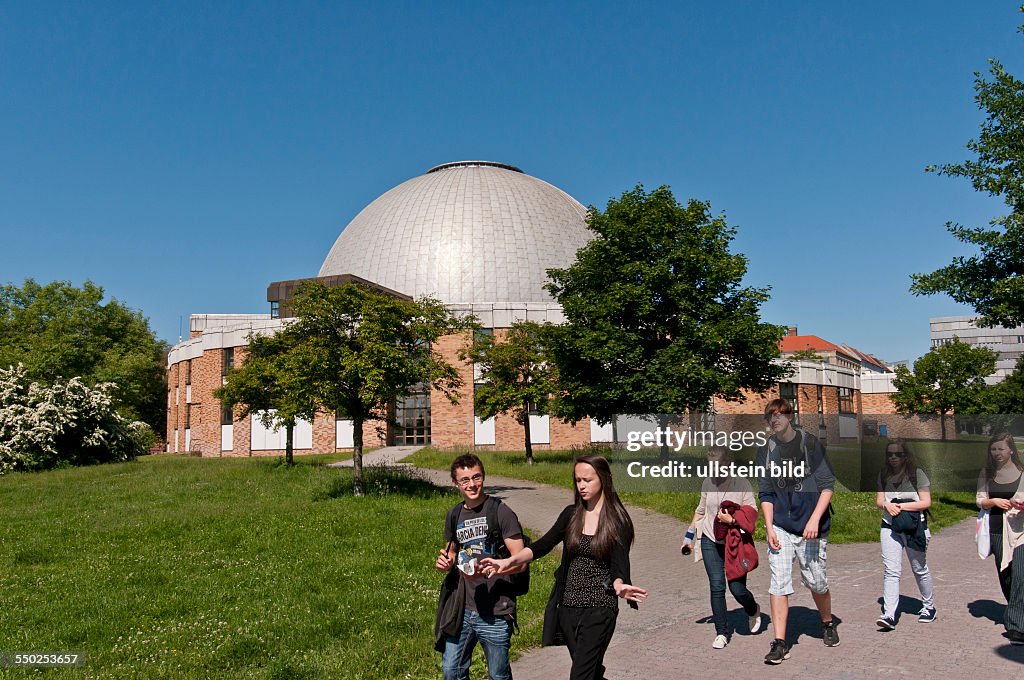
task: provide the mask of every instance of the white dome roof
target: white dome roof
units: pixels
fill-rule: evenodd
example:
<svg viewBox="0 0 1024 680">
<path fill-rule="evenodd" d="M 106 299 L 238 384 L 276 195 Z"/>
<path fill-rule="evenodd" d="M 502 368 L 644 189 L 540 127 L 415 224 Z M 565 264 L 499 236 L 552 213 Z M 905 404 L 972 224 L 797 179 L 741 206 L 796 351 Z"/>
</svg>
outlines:
<svg viewBox="0 0 1024 680">
<path fill-rule="evenodd" d="M 543 286 L 548 268 L 570 266 L 578 249 L 592 237 L 585 224 L 586 211 L 580 203 L 561 190 L 510 165 L 484 161 L 463 161 L 440 165 L 389 190 L 363 209 L 343 230 L 322 265 L 318 276 L 352 274 L 410 296 L 430 295 L 448 304 L 553 302 Z"/>
</svg>

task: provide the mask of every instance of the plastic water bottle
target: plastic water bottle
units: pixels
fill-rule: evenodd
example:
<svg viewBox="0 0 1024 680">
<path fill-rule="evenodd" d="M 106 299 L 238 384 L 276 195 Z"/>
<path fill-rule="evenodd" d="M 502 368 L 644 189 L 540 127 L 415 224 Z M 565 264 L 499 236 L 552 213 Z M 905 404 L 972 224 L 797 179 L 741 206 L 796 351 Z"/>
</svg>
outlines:
<svg viewBox="0 0 1024 680">
<path fill-rule="evenodd" d="M 681 550 L 682 555 L 690 555 L 692 552 L 692 546 L 695 535 L 695 529 L 694 525 L 690 525 L 685 535 Z"/>
</svg>

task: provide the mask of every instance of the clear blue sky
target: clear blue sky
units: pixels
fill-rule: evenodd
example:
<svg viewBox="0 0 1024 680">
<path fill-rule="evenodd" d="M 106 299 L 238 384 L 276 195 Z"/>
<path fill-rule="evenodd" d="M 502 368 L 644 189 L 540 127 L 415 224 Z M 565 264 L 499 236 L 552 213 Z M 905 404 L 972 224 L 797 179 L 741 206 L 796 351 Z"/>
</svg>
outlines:
<svg viewBox="0 0 1024 680">
<path fill-rule="evenodd" d="M 928 317 L 967 311 L 943 297 L 914 298 L 907 292 L 910 272 L 932 270 L 967 251 L 943 229 L 946 220 L 983 224 L 1003 206 L 974 193 L 966 182 L 923 173 L 926 164 L 962 160 L 982 118 L 973 101 L 972 74 L 997 56 L 1019 77 L 1024 76 L 1024 44 L 1016 2 L 564 3 L 350 3 L 0 3 L 0 282 L 91 279 L 148 317 L 159 336 L 176 342 L 180 317 L 203 312 L 266 312 L 265 291 L 269 281 L 314 276 L 342 227 L 380 193 L 438 163 L 472 157 L 509 162 L 598 207 L 637 183 L 671 186 L 677 197 L 707 199 L 739 229 L 734 248 L 750 257 L 749 284 L 773 287 L 764 318 L 892 359 L 917 357 L 928 350 Z"/>
</svg>

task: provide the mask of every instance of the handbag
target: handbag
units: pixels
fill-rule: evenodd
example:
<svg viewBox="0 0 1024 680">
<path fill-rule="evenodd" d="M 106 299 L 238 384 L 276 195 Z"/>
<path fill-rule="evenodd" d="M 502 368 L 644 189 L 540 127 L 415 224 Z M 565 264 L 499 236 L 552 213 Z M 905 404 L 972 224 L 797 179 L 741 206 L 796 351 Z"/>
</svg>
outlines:
<svg viewBox="0 0 1024 680">
<path fill-rule="evenodd" d="M 986 559 L 991 552 L 990 523 L 990 511 L 983 509 L 978 512 L 975 537 L 978 551 L 978 556 L 982 559 Z"/>
</svg>

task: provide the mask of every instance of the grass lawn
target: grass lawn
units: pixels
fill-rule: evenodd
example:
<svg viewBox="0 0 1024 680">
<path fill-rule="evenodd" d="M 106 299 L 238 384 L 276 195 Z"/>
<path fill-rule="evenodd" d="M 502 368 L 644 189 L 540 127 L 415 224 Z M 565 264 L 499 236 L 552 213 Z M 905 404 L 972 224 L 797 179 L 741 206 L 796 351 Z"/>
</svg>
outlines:
<svg viewBox="0 0 1024 680">
<path fill-rule="evenodd" d="M 576 451 L 534 451 L 534 465 L 527 465 L 523 452 L 476 452 L 483 461 L 488 474 L 524 479 L 568 488 L 572 487 L 572 463 Z M 875 506 L 875 492 L 847 491 L 841 484 L 832 501 L 834 515 L 830 538 L 831 543 L 871 542 L 879 539 L 880 510 Z M 615 483 L 624 502 L 658 511 L 689 522 L 699 501 L 699 491 L 645 491 L 625 490 L 619 474 Z M 971 491 L 956 491 L 933 494 L 932 519 L 929 524 L 933 532 L 976 514 L 973 480 L 970 485 Z M 853 463 L 851 457 L 844 458 L 841 451 L 829 451 L 840 481 L 845 479 L 855 488 L 865 488 L 859 478 L 862 474 L 870 478 L 877 473 L 878 467 L 871 467 L 870 474 L 865 470 L 876 463 Z M 447 470 L 458 452 L 443 451 L 427 448 L 416 453 L 405 461 L 424 467 Z M 935 444 L 923 458 L 928 470 L 939 466 L 939 462 L 946 453 L 945 448 Z M 958 459 L 957 470 L 948 472 L 948 476 L 963 476 L 959 470 L 975 464 L 972 456 L 965 455 Z M 705 460 L 695 450 L 688 457 L 673 455 L 673 459 L 684 457 L 696 462 Z M 615 451 L 601 448 L 600 453 L 614 462 Z M 756 540 L 764 540 L 764 530 L 762 521 L 755 536 Z M 982 462 L 972 469 L 975 481 Z M 695 481 L 690 488 L 700 488 Z M 637 454 L 627 454 L 633 459 Z"/>
<path fill-rule="evenodd" d="M 359 499 L 351 497 L 351 471 L 326 468 L 322 463 L 339 457 L 302 456 L 290 470 L 277 459 L 205 459 L 159 455 L 128 463 L 0 477 L 0 650 L 24 652 L 76 651 L 88 656 L 85 669 L 46 671 L 51 677 L 156 678 L 439 678 L 440 655 L 433 651 L 432 629 L 441 575 L 432 566 L 441 544 L 443 516 L 459 495 L 398 473 L 368 469 L 369 496 Z M 514 650 L 539 644 L 540 622 L 556 564 L 541 562 L 533 566 L 533 588 L 523 604 L 522 634 L 512 638 Z M 473 677 L 487 675 L 478 649 Z M 24 677 L 24 671 L 0 670 L 1 677 Z"/>
</svg>

